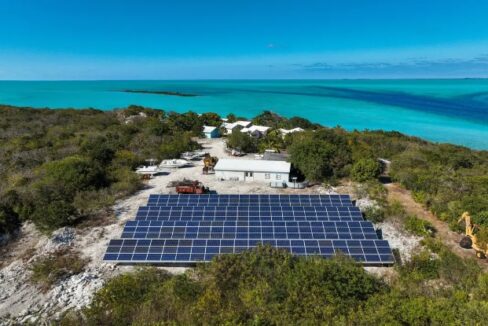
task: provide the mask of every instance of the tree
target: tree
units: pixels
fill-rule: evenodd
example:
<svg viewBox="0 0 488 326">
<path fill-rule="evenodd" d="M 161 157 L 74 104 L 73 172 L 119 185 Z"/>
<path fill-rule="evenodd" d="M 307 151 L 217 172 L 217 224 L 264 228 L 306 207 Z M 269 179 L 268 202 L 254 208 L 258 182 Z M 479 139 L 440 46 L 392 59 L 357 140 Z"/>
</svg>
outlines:
<svg viewBox="0 0 488 326">
<path fill-rule="evenodd" d="M 301 117 L 293 117 L 288 120 L 288 127 L 290 128 L 294 128 L 299 127 L 305 129 L 312 129 L 317 126 L 308 120 Z"/>
<path fill-rule="evenodd" d="M 227 140 L 227 146 L 230 148 L 237 149 L 245 152 L 248 153 L 256 152 L 257 150 L 257 141 L 249 135 L 246 133 L 241 132 L 238 130 L 234 129 L 234 130 Z"/>
<path fill-rule="evenodd" d="M 270 111 L 265 111 L 253 119 L 252 118 L 252 123 L 256 125 L 262 125 L 274 128 L 278 128 L 284 126 L 286 120 L 277 114 Z"/>
<path fill-rule="evenodd" d="M 351 170 L 351 176 L 354 181 L 360 182 L 364 182 L 376 178 L 380 175 L 382 171 L 382 167 L 380 163 L 376 160 L 369 158 L 363 158 L 355 162 Z"/>
<path fill-rule="evenodd" d="M 185 152 L 194 150 L 200 148 L 200 145 L 192 140 L 190 133 L 184 133 L 186 134 L 166 138 L 160 146 L 159 151 L 159 155 L 158 155 L 160 159 L 171 159 L 180 157 L 181 154 Z"/>
<path fill-rule="evenodd" d="M 229 114 L 228 114 L 226 118 L 227 118 L 227 121 L 228 123 L 232 123 L 237 121 L 237 118 L 235 114 L 231 113 Z"/>
<path fill-rule="evenodd" d="M 74 195 L 77 191 L 92 188 L 99 188 L 107 184 L 106 183 L 104 172 L 97 164 L 84 157 L 75 155 L 76 156 L 70 156 L 60 160 L 47 163 L 42 166 L 39 171 L 40 179 L 35 186 L 36 187 L 46 186 L 51 187 L 59 187 L 66 196 Z"/>
<path fill-rule="evenodd" d="M 203 125 L 205 125 L 219 127 L 222 123 L 221 117 L 216 113 L 210 112 L 206 112 L 208 113 L 204 113 L 200 116 L 200 120 L 201 120 Z"/>
<path fill-rule="evenodd" d="M 330 163 L 333 160 L 335 151 L 334 146 L 324 141 L 310 137 L 300 137 L 300 139 L 295 139 L 294 141 L 288 149 L 291 163 L 304 174 L 307 179 L 311 181 L 322 181 L 327 178 L 332 177 L 334 173 L 333 169 Z"/>
<path fill-rule="evenodd" d="M 273 149 L 279 151 L 283 150 L 285 148 L 285 144 L 282 136 L 279 130 L 270 130 L 265 136 L 260 139 L 259 140 L 259 152 L 263 152 L 267 149 Z"/>
<path fill-rule="evenodd" d="M 39 180 L 32 186 L 33 192 L 30 202 L 32 209 L 29 217 L 42 231 L 49 231 L 67 225 L 71 225 L 80 217 L 73 205 L 73 201 L 77 192 L 88 190 L 94 190 L 108 185 L 104 171 L 90 159 L 79 156 L 71 156 L 64 159 L 47 163 L 42 166 L 39 170 Z"/>
<path fill-rule="evenodd" d="M 115 153 L 115 149 L 111 145 L 106 137 L 99 136 L 95 137 L 89 139 L 83 143 L 81 148 L 82 152 L 86 154 L 89 158 L 103 165 L 108 165 L 114 157 Z"/>
</svg>

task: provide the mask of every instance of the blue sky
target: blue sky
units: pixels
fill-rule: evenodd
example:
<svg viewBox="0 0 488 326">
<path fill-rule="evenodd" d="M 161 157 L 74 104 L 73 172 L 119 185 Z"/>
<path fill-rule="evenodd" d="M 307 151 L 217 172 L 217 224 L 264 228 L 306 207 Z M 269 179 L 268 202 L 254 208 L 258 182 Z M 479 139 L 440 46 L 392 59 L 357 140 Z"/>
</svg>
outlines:
<svg viewBox="0 0 488 326">
<path fill-rule="evenodd" d="M 279 1 L 263 0 L 137 0 L 0 0 L 0 79 L 146 79 L 289 78 L 411 78 L 488 77 L 488 1 L 484 0 L 335 0 L 283 0 Z"/>
</svg>

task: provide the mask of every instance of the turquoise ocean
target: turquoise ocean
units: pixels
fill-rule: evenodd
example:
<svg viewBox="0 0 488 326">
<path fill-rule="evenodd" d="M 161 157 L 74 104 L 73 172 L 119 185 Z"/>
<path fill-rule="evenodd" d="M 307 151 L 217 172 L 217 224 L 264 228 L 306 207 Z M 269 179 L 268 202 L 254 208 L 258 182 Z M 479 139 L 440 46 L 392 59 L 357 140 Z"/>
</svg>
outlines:
<svg viewBox="0 0 488 326">
<path fill-rule="evenodd" d="M 226 81 L 5 81 L 0 81 L 0 104 L 41 108 L 95 108 L 105 110 L 124 107 L 133 104 L 179 112 L 194 111 L 199 113 L 212 111 L 224 115 L 230 113 L 251 118 L 266 109 L 287 117 L 300 116 L 327 126 L 340 126 L 349 130 L 377 129 L 392 130 L 438 142 L 447 142 L 475 148 L 488 150 L 488 79 L 458 79 L 452 80 L 297 80 L 270 81 L 266 80 Z M 193 97 L 122 92 L 125 90 L 169 91 L 198 95 Z"/>
</svg>

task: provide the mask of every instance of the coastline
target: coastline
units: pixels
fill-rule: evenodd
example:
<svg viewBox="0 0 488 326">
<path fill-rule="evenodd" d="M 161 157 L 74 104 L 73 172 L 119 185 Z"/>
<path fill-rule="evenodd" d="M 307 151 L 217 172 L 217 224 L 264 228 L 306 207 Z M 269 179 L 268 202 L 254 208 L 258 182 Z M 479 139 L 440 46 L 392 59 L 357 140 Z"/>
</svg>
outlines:
<svg viewBox="0 0 488 326">
<path fill-rule="evenodd" d="M 58 109 L 63 108 L 95 108 L 103 110 L 126 107 L 133 104 L 167 111 L 182 112 L 193 111 L 197 113 L 214 112 L 222 116 L 233 113 L 239 116 L 255 116 L 265 110 L 273 111 L 285 117 L 300 116 L 326 126 L 341 126 L 347 130 L 395 130 L 405 134 L 419 137 L 435 142 L 456 144 L 479 150 L 488 150 L 488 123 L 475 117 L 488 116 L 488 104 L 483 94 L 488 92 L 488 79 L 467 79 L 447 80 L 330 80 L 326 81 L 306 80 L 254 81 L 244 80 L 222 81 L 116 81 L 0 82 L 0 103 L 14 106 Z M 170 93 L 161 95 L 137 92 L 124 92 L 120 90 L 153 90 Z M 339 87 L 347 91 L 346 98 L 338 98 L 345 93 L 329 92 L 330 87 Z M 431 108 L 430 97 L 442 99 L 435 108 Z M 366 91 L 368 96 L 356 96 L 350 89 Z M 452 100 L 453 104 L 444 111 L 443 104 Z M 194 94 L 199 96 L 178 96 L 183 94 Z M 402 97 L 403 92 L 409 96 Z"/>
</svg>

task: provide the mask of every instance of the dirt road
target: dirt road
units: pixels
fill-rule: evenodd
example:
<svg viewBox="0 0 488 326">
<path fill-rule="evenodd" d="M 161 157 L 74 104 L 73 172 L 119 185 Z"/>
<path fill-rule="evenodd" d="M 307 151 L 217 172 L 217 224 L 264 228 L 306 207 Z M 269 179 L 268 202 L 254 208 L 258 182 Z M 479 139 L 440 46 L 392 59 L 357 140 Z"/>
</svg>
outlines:
<svg viewBox="0 0 488 326">
<path fill-rule="evenodd" d="M 388 196 L 390 201 L 397 200 L 403 204 L 407 212 L 430 222 L 434 226 L 437 231 L 436 234 L 436 238 L 440 239 L 452 252 L 461 257 L 466 258 L 472 258 L 476 256 L 474 250 L 464 249 L 459 246 L 459 242 L 463 236 L 455 232 L 451 231 L 446 223 L 436 218 L 432 213 L 427 210 L 420 204 L 414 201 L 409 191 L 403 188 L 397 183 L 384 184 L 388 191 Z M 488 259 L 477 259 L 479 265 L 486 271 L 488 271 Z"/>
</svg>

